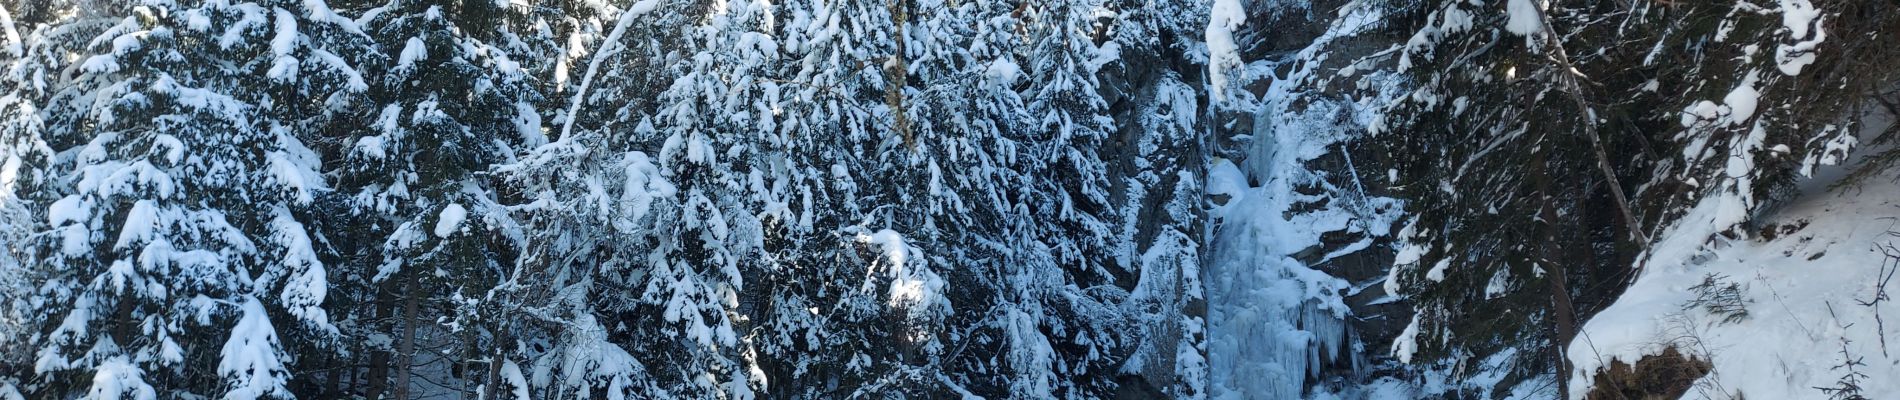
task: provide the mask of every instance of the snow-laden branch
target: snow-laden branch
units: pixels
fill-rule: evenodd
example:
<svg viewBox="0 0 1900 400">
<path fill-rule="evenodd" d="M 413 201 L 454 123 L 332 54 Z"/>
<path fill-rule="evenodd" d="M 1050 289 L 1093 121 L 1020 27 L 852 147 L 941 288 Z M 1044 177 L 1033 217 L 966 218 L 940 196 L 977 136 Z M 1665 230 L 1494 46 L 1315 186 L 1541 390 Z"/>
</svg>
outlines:
<svg viewBox="0 0 1900 400">
<path fill-rule="evenodd" d="M 558 141 L 564 141 L 568 139 L 577 115 L 585 99 L 586 94 L 598 73 L 599 67 L 604 60 L 617 54 L 624 49 L 619 44 L 627 29 L 636 17 L 650 12 L 658 7 L 659 0 L 641 0 L 622 13 L 615 27 L 604 41 L 602 49 L 590 61 L 588 67 L 583 76 L 583 80 L 572 98 Z"/>
</svg>

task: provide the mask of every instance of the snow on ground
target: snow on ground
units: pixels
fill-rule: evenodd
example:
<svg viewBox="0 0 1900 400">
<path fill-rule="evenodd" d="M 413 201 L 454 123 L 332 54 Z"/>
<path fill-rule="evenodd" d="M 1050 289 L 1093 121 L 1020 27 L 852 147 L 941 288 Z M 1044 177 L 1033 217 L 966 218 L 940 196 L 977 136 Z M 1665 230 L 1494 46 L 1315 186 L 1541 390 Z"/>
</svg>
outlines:
<svg viewBox="0 0 1900 400">
<path fill-rule="evenodd" d="M 1662 239 L 1645 271 L 1617 302 L 1588 321 L 1568 352 L 1577 372 L 1570 376 L 1572 398 L 1582 398 L 1594 372 L 1613 359 L 1631 362 L 1673 344 L 1689 355 L 1708 358 L 1715 369 L 1684 397 L 1694 399 L 1828 399 L 1830 394 L 1818 388 L 1837 387 L 1850 371 L 1838 368 L 1850 356 L 1860 361 L 1862 394 L 1875 398 L 1890 398 L 1900 393 L 1900 339 L 1900 307 L 1886 300 L 1879 309 L 1861 305 L 1877 296 L 1883 282 L 1900 291 L 1900 281 L 1894 281 L 1895 260 L 1889 260 L 1880 247 L 1900 244 L 1900 184 L 1891 174 L 1867 179 L 1862 185 L 1829 190 L 1822 184 L 1809 184 L 1804 195 L 1761 226 L 1782 230 L 1773 237 L 1715 238 L 1704 243 L 1711 230 L 1701 224 L 1724 207 L 1700 206 Z M 1688 306 L 1700 293 L 1695 287 L 1711 276 L 1738 285 L 1748 316 L 1732 324 L 1704 308 Z M 1722 199 L 1712 198 L 1704 202 L 1719 205 Z M 1829 173 L 1816 180 L 1831 183 Z"/>
</svg>

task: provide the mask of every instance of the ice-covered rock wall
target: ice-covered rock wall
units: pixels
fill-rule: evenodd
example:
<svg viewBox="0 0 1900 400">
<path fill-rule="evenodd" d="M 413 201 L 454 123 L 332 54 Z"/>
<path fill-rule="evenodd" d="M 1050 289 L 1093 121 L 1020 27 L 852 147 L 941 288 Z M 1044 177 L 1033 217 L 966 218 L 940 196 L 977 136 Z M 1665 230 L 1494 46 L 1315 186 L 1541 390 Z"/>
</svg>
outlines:
<svg viewBox="0 0 1900 400">
<path fill-rule="evenodd" d="M 1214 205 L 1209 215 L 1213 225 L 1205 280 L 1209 293 L 1209 365 L 1214 374 L 1210 394 L 1217 399 L 1288 399 L 1309 397 L 1308 389 L 1323 378 L 1356 375 L 1366 367 L 1366 346 L 1357 342 L 1348 319 L 1354 317 L 1346 299 L 1365 286 L 1328 272 L 1330 262 L 1374 247 L 1374 241 L 1388 236 L 1401 208 L 1395 200 L 1369 194 L 1361 176 L 1384 178 L 1385 173 L 1361 173 L 1345 144 L 1363 138 L 1364 127 L 1373 121 L 1375 99 L 1365 101 L 1323 94 L 1321 74 L 1336 74 L 1336 68 L 1323 68 L 1328 42 L 1352 36 L 1375 20 L 1373 14 L 1347 13 L 1304 49 L 1251 63 L 1237 80 L 1253 83 L 1254 93 L 1242 93 L 1225 106 L 1252 110 L 1234 118 L 1252 123 L 1243 131 L 1225 138 L 1236 150 L 1233 159 L 1215 159 L 1209 167 L 1207 189 Z M 1372 77 L 1367 81 L 1392 83 L 1397 80 Z"/>
</svg>

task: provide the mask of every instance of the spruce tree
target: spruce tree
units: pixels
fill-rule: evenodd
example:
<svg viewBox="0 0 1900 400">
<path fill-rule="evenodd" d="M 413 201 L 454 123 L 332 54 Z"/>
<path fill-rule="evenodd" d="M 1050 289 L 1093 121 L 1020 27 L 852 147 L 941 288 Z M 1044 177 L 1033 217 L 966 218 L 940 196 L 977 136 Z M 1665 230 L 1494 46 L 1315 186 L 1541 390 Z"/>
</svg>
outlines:
<svg viewBox="0 0 1900 400">
<path fill-rule="evenodd" d="M 328 273 L 303 222 L 313 200 L 328 188 L 316 171 L 320 159 L 300 140 L 304 98 L 320 99 L 364 90 L 352 67 L 337 56 L 346 46 L 327 37 L 347 34 L 355 28 L 319 2 L 176 4 L 86 3 L 72 19 L 50 23 L 11 79 L 25 93 L 45 93 L 40 133 L 51 154 L 32 170 L 43 171 L 44 215 L 51 231 L 24 245 L 28 275 L 43 283 L 29 304 L 45 312 L 26 322 L 35 331 L 34 382 L 25 386 L 32 396 L 107 398 L 191 395 L 242 398 L 294 398 L 287 385 L 294 363 L 286 338 L 313 345 L 336 338 L 325 304 Z M 46 79 L 59 68 L 72 71 L 57 81 Z M 81 55 L 67 65 L 65 54 Z M 33 120 L 17 114 L 12 122 Z"/>
<path fill-rule="evenodd" d="M 444 364 L 456 373 L 433 384 L 496 389 L 501 366 L 519 359 L 514 322 L 497 304 L 512 298 L 510 280 L 519 277 L 516 256 L 526 237 L 503 204 L 505 193 L 488 173 L 492 166 L 511 162 L 521 150 L 545 143 L 530 75 L 504 46 L 512 32 L 502 23 L 509 10 L 488 2 L 396 1 L 382 4 L 360 18 L 366 35 L 379 50 L 367 58 L 369 91 L 341 113 L 355 117 L 330 123 L 329 151 L 338 162 L 328 172 L 339 178 L 327 225 L 348 269 L 344 281 L 353 292 L 351 339 L 358 362 L 366 364 L 364 396 L 409 398 L 417 386 L 415 365 Z"/>
</svg>

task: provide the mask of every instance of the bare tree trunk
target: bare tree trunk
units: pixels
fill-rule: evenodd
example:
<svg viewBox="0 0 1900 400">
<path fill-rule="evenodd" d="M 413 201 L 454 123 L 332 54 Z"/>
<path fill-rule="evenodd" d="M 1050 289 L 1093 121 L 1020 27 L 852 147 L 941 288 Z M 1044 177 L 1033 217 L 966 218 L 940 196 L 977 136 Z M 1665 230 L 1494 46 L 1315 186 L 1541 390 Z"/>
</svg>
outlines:
<svg viewBox="0 0 1900 400">
<path fill-rule="evenodd" d="M 904 102 L 904 90 L 907 86 L 907 77 L 905 33 L 908 16 L 908 0 L 888 0 L 887 6 L 893 20 L 895 37 L 895 51 L 884 66 L 888 86 L 886 90 L 885 99 L 894 120 L 893 126 L 901 136 L 907 148 L 913 150 L 917 147 Z"/>
<path fill-rule="evenodd" d="M 1576 333 L 1576 316 L 1573 300 L 1568 293 L 1567 270 L 1559 261 L 1565 258 L 1552 255 L 1563 247 L 1559 238 L 1561 233 L 1559 216 L 1556 208 L 1548 159 L 1546 150 L 1538 150 L 1533 156 L 1532 168 L 1534 183 L 1541 199 L 1538 214 L 1544 225 L 1541 234 L 1543 244 L 1538 251 L 1538 263 L 1545 275 L 1553 310 L 1555 337 L 1552 344 L 1557 363 L 1556 380 L 1560 399 L 1569 399 L 1568 377 L 1572 368 L 1565 351 Z"/>
<path fill-rule="evenodd" d="M 479 398 L 485 400 L 499 400 L 501 377 L 500 373 L 501 367 L 506 357 L 506 344 L 510 340 L 502 327 L 493 325 L 494 321 L 500 321 L 500 318 L 490 318 L 488 331 L 495 333 L 491 345 L 492 349 L 488 355 L 488 367 L 483 382 L 485 382 Z M 479 339 L 471 338 L 470 343 L 477 343 Z"/>
<path fill-rule="evenodd" d="M 397 373 L 395 377 L 394 400 L 410 400 L 410 379 L 413 374 L 416 334 L 419 309 L 419 301 L 422 296 L 419 278 L 417 271 L 405 271 L 407 278 L 406 285 L 408 289 L 403 292 L 404 309 L 400 321 L 402 338 L 397 350 Z"/>
<path fill-rule="evenodd" d="M 336 369 L 331 370 L 328 374 L 328 381 L 325 390 L 326 393 L 333 398 L 344 398 L 348 397 L 343 393 L 344 387 L 342 384 L 342 376 L 353 371 L 353 367 L 346 368 L 341 366 L 354 361 L 350 359 L 339 359 L 334 361 L 340 364 Z"/>
<path fill-rule="evenodd" d="M 1556 330 L 1555 347 L 1558 364 L 1556 374 L 1560 399 L 1569 399 L 1568 378 L 1572 372 L 1573 367 L 1568 359 L 1566 350 L 1576 333 L 1576 320 L 1574 307 L 1567 288 L 1566 269 L 1547 259 L 1543 264 L 1550 287 Z M 1547 229 L 1554 231 L 1555 225 Z"/>
<path fill-rule="evenodd" d="M 1596 113 L 1584 93 L 1578 80 L 1581 74 L 1575 67 L 1562 44 L 1561 40 L 1549 18 L 1544 12 L 1540 11 L 1537 14 L 1543 28 L 1542 33 L 1549 57 L 1555 62 L 1560 70 L 1555 75 L 1566 93 L 1572 98 L 1577 108 L 1585 136 L 1591 144 L 1597 167 L 1604 177 L 1632 241 L 1636 243 L 1639 250 L 1647 250 L 1649 243 L 1649 239 L 1634 215 L 1626 195 L 1603 146 L 1597 124 Z"/>
<path fill-rule="evenodd" d="M 486 384 L 483 387 L 480 398 L 486 400 L 496 400 L 500 384 L 500 366 L 502 362 L 502 352 L 498 349 L 491 354 L 485 379 Z"/>
<path fill-rule="evenodd" d="M 365 396 L 367 400 L 381 400 L 388 390 L 389 372 L 391 365 L 391 352 L 385 347 L 371 349 L 368 368 L 366 375 L 367 382 Z M 387 281 L 383 284 L 376 286 L 374 303 L 375 310 L 374 317 L 385 322 L 377 326 L 386 327 L 394 320 L 394 297 L 396 292 L 393 288 L 396 284 Z"/>
</svg>

